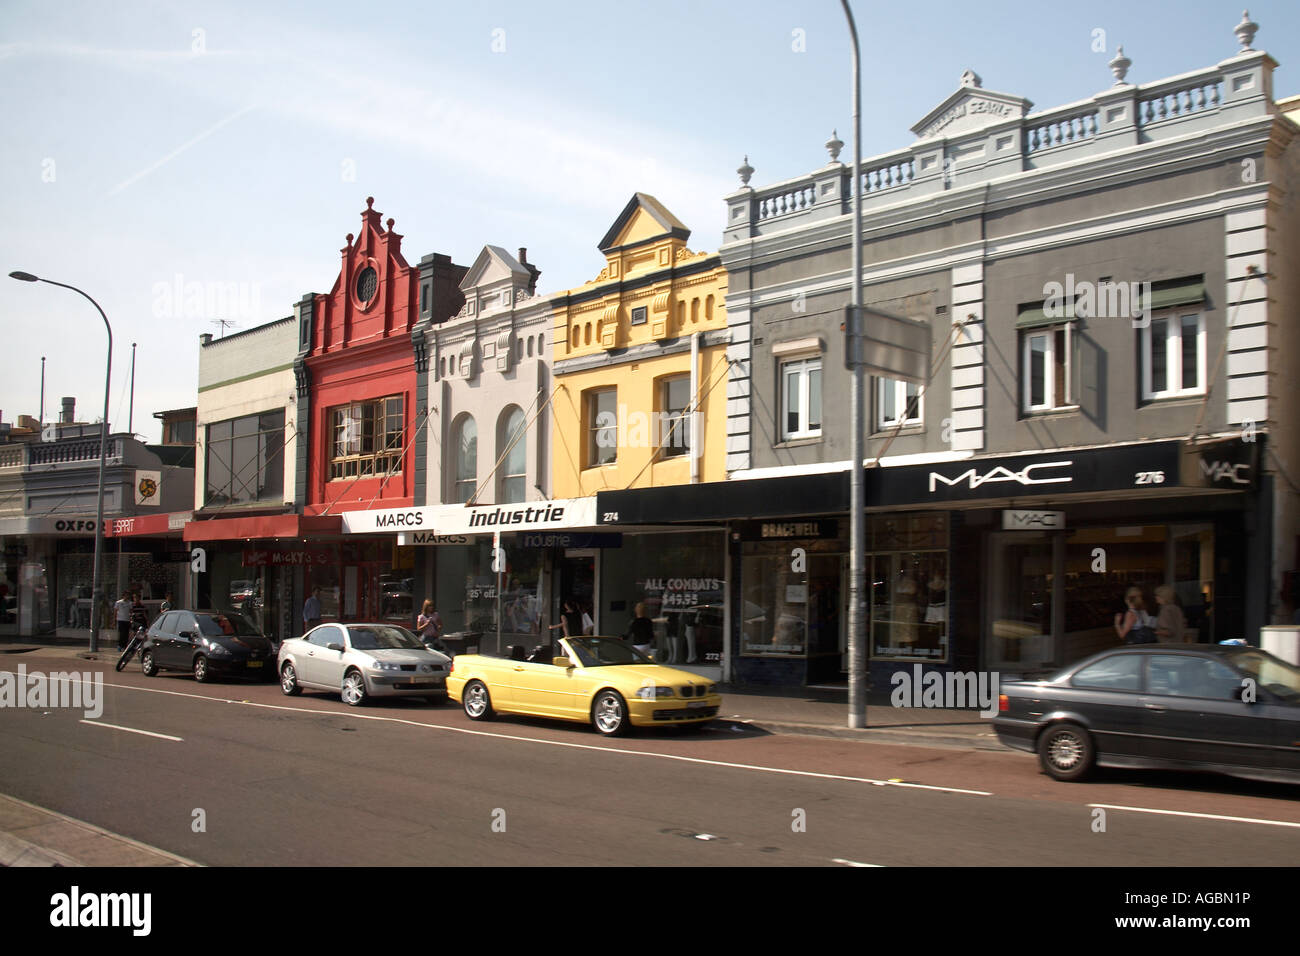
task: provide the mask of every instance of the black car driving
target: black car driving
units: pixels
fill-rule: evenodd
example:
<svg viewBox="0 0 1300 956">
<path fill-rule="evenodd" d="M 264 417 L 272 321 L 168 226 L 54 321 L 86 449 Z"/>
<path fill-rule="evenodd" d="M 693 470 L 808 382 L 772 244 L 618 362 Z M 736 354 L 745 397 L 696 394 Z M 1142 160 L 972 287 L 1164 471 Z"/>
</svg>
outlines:
<svg viewBox="0 0 1300 956">
<path fill-rule="evenodd" d="M 1094 766 L 1201 770 L 1266 781 L 1300 783 L 1300 669 L 1258 648 L 1240 645 L 1152 644 L 1116 647 L 1070 665 L 1048 680 L 1003 683 L 994 727 L 1003 745 L 1038 754 L 1043 771 L 1060 781 L 1085 779 Z"/>
<path fill-rule="evenodd" d="M 161 670 L 190 671 L 198 682 L 204 682 L 219 676 L 246 676 L 272 680 L 277 679 L 275 663 L 278 648 L 242 615 L 212 610 L 172 610 L 161 615 L 148 630 L 141 651 L 142 672 L 147 676 L 154 676 Z"/>
</svg>

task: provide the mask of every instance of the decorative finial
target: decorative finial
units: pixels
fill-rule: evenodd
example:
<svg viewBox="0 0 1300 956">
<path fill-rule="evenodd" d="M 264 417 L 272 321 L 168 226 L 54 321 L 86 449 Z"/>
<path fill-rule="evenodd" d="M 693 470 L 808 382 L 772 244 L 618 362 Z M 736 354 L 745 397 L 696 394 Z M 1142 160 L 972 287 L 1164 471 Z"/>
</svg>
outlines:
<svg viewBox="0 0 1300 956">
<path fill-rule="evenodd" d="M 366 202 L 368 211 L 372 209 L 373 205 L 374 199 L 373 197 L 367 197 Z"/>
<path fill-rule="evenodd" d="M 967 69 L 962 73 L 959 84 L 963 87 L 982 88 L 982 80 L 973 70 Z"/>
<path fill-rule="evenodd" d="M 740 177 L 743 186 L 748 186 L 749 182 L 754 170 L 749 164 L 747 155 L 746 154 L 742 166 L 736 170 Z"/>
<path fill-rule="evenodd" d="M 1132 63 L 1131 59 L 1127 58 L 1124 54 L 1122 45 L 1117 47 L 1117 55 L 1110 61 L 1108 65 L 1116 79 L 1115 85 L 1125 85 L 1125 77 Z"/>
<path fill-rule="evenodd" d="M 394 218 L 389 217 L 386 222 L 388 232 L 392 233 L 395 222 Z"/>
<path fill-rule="evenodd" d="M 355 236 L 351 233 L 346 234 L 346 241 L 348 246 L 351 246 Z"/>
<path fill-rule="evenodd" d="M 824 144 L 829 153 L 832 162 L 838 161 L 838 157 L 844 144 L 837 136 L 837 130 L 833 130 L 832 137 Z"/>
<path fill-rule="evenodd" d="M 1258 29 L 1258 24 L 1250 20 L 1248 10 L 1243 10 L 1242 20 L 1233 30 L 1242 47 L 1239 53 L 1252 52 L 1251 44 Z"/>
</svg>

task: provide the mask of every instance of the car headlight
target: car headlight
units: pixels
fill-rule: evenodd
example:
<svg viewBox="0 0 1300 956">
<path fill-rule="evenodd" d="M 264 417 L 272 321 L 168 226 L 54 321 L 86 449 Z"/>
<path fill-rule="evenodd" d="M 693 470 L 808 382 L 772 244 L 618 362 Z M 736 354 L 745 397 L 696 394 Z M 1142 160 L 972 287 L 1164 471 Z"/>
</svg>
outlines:
<svg viewBox="0 0 1300 956">
<path fill-rule="evenodd" d="M 215 641 L 205 639 L 203 643 L 206 649 L 214 656 L 230 656 L 231 652 L 226 647 Z"/>
<path fill-rule="evenodd" d="M 393 662 L 377 661 L 373 661 L 369 666 L 373 669 L 381 671 L 397 671 L 401 669 L 399 664 Z"/>
<path fill-rule="evenodd" d="M 641 699 L 652 699 L 672 697 L 673 693 L 672 687 L 661 686 L 644 686 L 637 689 L 636 696 Z"/>
</svg>

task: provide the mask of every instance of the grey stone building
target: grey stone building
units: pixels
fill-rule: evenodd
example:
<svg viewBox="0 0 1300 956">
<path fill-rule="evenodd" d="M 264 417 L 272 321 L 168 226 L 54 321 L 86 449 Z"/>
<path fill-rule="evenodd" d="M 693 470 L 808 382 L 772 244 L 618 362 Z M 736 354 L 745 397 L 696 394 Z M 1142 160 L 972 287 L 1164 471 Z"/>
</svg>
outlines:
<svg viewBox="0 0 1300 956">
<path fill-rule="evenodd" d="M 552 315 L 547 299 L 536 296 L 539 271 L 521 247 L 516 257 L 500 246 L 486 245 L 459 284 L 465 305 L 449 320 L 420 327 L 429 367 L 419 386 L 427 391 L 428 422 L 423 455 L 418 447 L 417 487 L 424 492 L 420 505 L 493 505 L 543 501 L 550 497 L 551 375 L 549 337 Z M 503 543 L 505 560 L 498 599 L 492 535 L 410 535 L 416 547 L 417 610 L 423 597 L 434 600 L 447 635 L 500 631 L 503 642 L 537 641 L 547 615 L 545 589 L 549 551 L 513 540 Z"/>
<path fill-rule="evenodd" d="M 1300 129 L 1274 101 L 1272 57 L 1251 47 L 1256 25 L 1245 21 L 1235 29 L 1240 49 L 1218 64 L 1152 83 L 1131 84 L 1122 48 L 1110 63 L 1114 83 L 1087 99 L 1037 112 L 1025 97 L 993 91 L 968 69 L 954 92 L 915 124 L 911 145 L 864 161 L 857 175 L 838 158 L 843 144 L 831 136 L 829 163 L 798 179 L 755 187 L 747 158 L 740 188 L 729 196 L 721 255 L 729 274 L 728 487 L 755 480 L 753 489 L 677 507 L 684 520 L 782 518 L 732 538 L 733 678 L 782 683 L 834 680 L 844 669 L 849 421 L 842 324 L 850 295 L 851 193 L 863 191 L 864 302 L 877 310 L 926 321 L 932 328 L 931 375 L 924 388 L 874 377 L 868 391 L 869 655 L 876 689 L 903 664 L 1037 674 L 1119 640 L 1113 622 L 1129 586 L 1139 587 L 1152 614 L 1169 587 L 1182 606 L 1188 640 L 1257 639 L 1261 625 L 1291 618 L 1293 598 L 1283 590 L 1300 538 L 1297 378 L 1289 367 L 1297 349 Z"/>
<path fill-rule="evenodd" d="M 64 398 L 59 422 L 32 423 L 26 438 L 0 444 L 0 634 L 82 636 L 90 622 L 102 424 L 76 421 L 74 398 Z M 179 527 L 173 527 L 171 515 L 192 507 L 194 484 L 194 450 L 192 445 L 150 445 L 129 434 L 110 431 L 105 451 L 104 492 L 104 535 L 100 586 L 109 608 L 125 589 L 138 590 L 153 613 L 169 590 L 178 599 L 185 598 L 188 581 Z"/>
</svg>

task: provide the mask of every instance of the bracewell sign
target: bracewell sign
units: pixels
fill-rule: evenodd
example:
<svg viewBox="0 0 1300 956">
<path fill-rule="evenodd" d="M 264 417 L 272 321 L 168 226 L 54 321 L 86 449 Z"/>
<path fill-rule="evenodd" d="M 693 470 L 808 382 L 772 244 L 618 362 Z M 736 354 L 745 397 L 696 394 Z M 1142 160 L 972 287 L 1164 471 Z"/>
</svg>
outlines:
<svg viewBox="0 0 1300 956">
<path fill-rule="evenodd" d="M 517 504 L 470 506 L 460 505 L 444 505 L 382 510 L 345 512 L 342 516 L 343 532 L 354 534 L 403 532 L 427 534 L 431 543 L 448 536 L 480 534 L 502 531 L 525 531 L 558 530 L 594 526 L 596 522 L 596 500 L 594 496 L 580 499 L 558 499 Z"/>
</svg>

